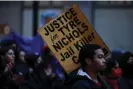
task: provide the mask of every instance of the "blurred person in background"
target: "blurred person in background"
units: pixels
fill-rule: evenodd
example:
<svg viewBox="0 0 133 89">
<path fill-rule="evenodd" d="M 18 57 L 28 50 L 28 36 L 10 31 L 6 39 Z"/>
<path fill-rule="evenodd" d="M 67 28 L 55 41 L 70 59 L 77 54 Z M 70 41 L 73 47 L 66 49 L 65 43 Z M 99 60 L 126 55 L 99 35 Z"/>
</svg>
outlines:
<svg viewBox="0 0 133 89">
<path fill-rule="evenodd" d="M 21 51 L 18 51 L 16 64 L 12 70 L 12 71 L 14 75 L 13 79 L 13 83 L 17 85 L 19 87 L 24 87 L 22 85 L 25 81 L 29 74 L 29 67 L 25 59 L 25 55 L 26 55 L 24 51 L 23 50 L 19 50 Z"/>
<path fill-rule="evenodd" d="M 26 53 L 22 50 L 21 50 L 19 51 L 18 52 L 16 64 L 14 67 L 14 71 L 17 72 L 19 72 L 19 70 L 22 70 L 26 72 L 26 70 L 28 74 L 28 71 L 27 71 L 29 68 L 28 63 L 26 61 L 26 57 L 25 59 Z"/>
<path fill-rule="evenodd" d="M 64 82 L 60 77 L 56 71 L 57 71 L 55 67 L 54 69 L 55 65 L 54 67 L 55 63 L 54 65 L 51 63 L 51 60 L 45 60 L 44 63 L 44 80 L 46 80 L 46 84 L 48 85 L 48 89 L 61 89 L 61 85 L 62 86 Z"/>
<path fill-rule="evenodd" d="M 39 55 L 37 55 L 34 53 L 28 53 L 30 54 L 26 54 L 25 57 L 25 61 L 27 64 L 29 68 L 30 73 L 31 72 L 34 71 L 39 61 L 39 63 L 42 61 Z"/>
<path fill-rule="evenodd" d="M 0 49 L 0 53 L 1 55 L 4 59 L 6 61 L 8 70 L 11 71 L 15 63 L 15 50 L 14 46 L 4 46 L 3 48 L 3 45 Z"/>
<path fill-rule="evenodd" d="M 16 66 L 15 67 L 13 70 L 14 75 L 15 75 L 13 79 L 13 82 L 21 89 L 46 89 L 48 88 L 44 88 L 45 84 L 44 82 L 43 84 L 41 77 L 40 79 L 40 74 L 42 70 L 39 68 L 38 68 L 39 66 L 42 62 L 42 60 L 39 55 L 33 54 L 35 53 L 24 54 L 24 52 L 22 51 L 19 52 L 20 56 L 19 54 L 20 62 L 22 63 L 20 63 Z"/>
<path fill-rule="evenodd" d="M 59 78 L 64 81 L 65 80 L 64 71 L 62 67 L 59 63 L 58 60 L 57 60 L 52 52 L 48 47 L 49 46 L 45 46 L 44 45 L 43 50 L 42 58 L 46 61 L 50 63 L 54 71 L 58 77 Z"/>
<path fill-rule="evenodd" d="M 21 50 L 17 53 L 19 53 L 18 55 L 19 59 L 18 57 L 20 63 L 26 63 L 25 57 L 26 53 L 22 50 Z"/>
<path fill-rule="evenodd" d="M 133 54 L 130 52 L 125 52 L 121 57 L 121 59 L 119 61 L 120 66 L 122 69 L 123 73 L 123 77 L 128 78 L 132 80 L 133 80 Z"/>
<path fill-rule="evenodd" d="M 3 89 L 7 88 L 7 89 L 15 87 L 14 88 L 17 86 L 13 84 L 13 79 L 14 75 L 12 71 L 13 68 L 15 64 L 15 50 L 14 46 L 1 46 L 0 50 L 0 54 L 3 60 L 1 63 L 1 64 L 5 66 L 3 66 L 4 71 L 3 71 L 1 76 L 0 81 L 3 86 L 2 87 Z"/>
<path fill-rule="evenodd" d="M 28 66 L 28 69 L 29 73 L 25 80 L 24 84 L 23 82 L 23 87 L 28 87 L 30 89 L 47 89 L 45 83 L 41 77 L 40 79 L 40 77 L 42 70 L 40 67 L 40 65 L 42 62 L 42 60 L 40 56 L 33 53 L 30 53 L 25 55 L 25 60 Z"/>
<path fill-rule="evenodd" d="M 109 85 L 110 87 L 110 89 L 133 89 L 133 82 L 131 80 L 123 78 L 122 76 L 122 72 L 123 73 L 121 68 L 120 68 L 118 63 L 117 60 L 113 59 L 112 60 L 112 56 L 107 62 L 105 72 L 104 70 L 105 79 Z"/>
</svg>

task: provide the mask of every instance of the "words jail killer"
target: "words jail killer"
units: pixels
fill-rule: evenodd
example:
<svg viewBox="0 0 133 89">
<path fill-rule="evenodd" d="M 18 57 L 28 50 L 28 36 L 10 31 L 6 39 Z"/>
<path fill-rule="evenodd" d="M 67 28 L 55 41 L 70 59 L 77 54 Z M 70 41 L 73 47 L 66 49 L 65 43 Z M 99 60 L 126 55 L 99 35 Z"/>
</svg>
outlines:
<svg viewBox="0 0 133 89">
<path fill-rule="evenodd" d="M 77 16 L 77 12 L 72 8 L 69 9 L 69 10 L 55 20 L 46 26 L 44 27 L 45 35 L 48 36 L 52 31 L 53 33 L 56 29 L 60 29 L 62 27 L 68 29 L 68 24 L 72 27 L 70 28 L 74 28 L 71 26 L 76 26 L 74 25 L 79 26 L 81 23 L 77 17 L 76 14 Z M 63 26 L 67 23 L 68 23 L 67 26 Z M 74 20 L 73 21 L 73 22 L 70 21 Z"/>
<path fill-rule="evenodd" d="M 75 53 L 73 49 L 71 48 L 73 47 L 69 47 L 68 49 L 67 47 L 67 52 L 63 53 L 65 54 L 61 53 L 60 54 L 62 57 L 61 61 L 65 61 L 67 59 L 65 58 L 70 58 L 72 55 L 72 61 L 76 64 L 78 64 L 79 63 L 78 58 L 77 56 L 73 56 Z"/>
</svg>

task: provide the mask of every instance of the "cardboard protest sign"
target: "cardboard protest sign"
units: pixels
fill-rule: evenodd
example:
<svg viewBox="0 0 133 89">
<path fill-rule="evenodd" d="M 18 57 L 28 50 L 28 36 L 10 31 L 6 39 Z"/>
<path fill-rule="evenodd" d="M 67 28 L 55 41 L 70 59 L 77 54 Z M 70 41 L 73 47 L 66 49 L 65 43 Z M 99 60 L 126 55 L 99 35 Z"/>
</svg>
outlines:
<svg viewBox="0 0 133 89">
<path fill-rule="evenodd" d="M 8 35 L 10 32 L 11 31 L 9 26 L 5 24 L 0 24 L 0 35 Z"/>
<path fill-rule="evenodd" d="M 72 7 L 67 10 L 55 19 L 51 21 L 47 24 L 39 29 L 38 32 L 42 37 L 47 44 L 48 46 L 54 54 L 66 72 L 69 73 L 76 69 L 80 66 L 78 59 L 79 50 L 80 50 L 83 45 L 88 44 L 98 44 L 103 48 L 106 53 L 105 54 L 106 56 L 110 54 L 110 52 L 108 48 L 104 42 L 103 42 L 101 38 L 96 32 L 93 28 L 91 24 L 89 23 L 87 19 L 77 5 L 73 5 Z"/>
</svg>

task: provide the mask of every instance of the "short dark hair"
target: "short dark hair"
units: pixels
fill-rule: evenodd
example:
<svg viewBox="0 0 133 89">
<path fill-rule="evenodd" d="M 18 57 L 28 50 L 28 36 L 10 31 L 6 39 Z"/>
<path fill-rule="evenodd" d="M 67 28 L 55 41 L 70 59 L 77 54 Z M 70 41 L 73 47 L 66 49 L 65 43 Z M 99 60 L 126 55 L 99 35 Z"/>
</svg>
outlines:
<svg viewBox="0 0 133 89">
<path fill-rule="evenodd" d="M 25 59 L 28 65 L 32 67 L 34 67 L 35 64 L 39 56 L 40 55 L 37 55 L 33 53 L 28 53 L 25 55 Z"/>
<path fill-rule="evenodd" d="M 16 52 L 16 48 L 13 46 L 2 46 L 0 49 L 0 55 L 6 56 L 4 55 L 11 49 L 15 52 Z"/>
<path fill-rule="evenodd" d="M 84 67 L 86 65 L 85 58 L 89 58 L 89 59 L 93 60 L 93 58 L 95 54 L 95 50 L 100 49 L 102 49 L 99 45 L 95 44 L 87 44 L 85 45 L 81 48 L 81 49 L 79 53 L 79 61 L 82 67 Z"/>
<path fill-rule="evenodd" d="M 122 69 L 126 67 L 125 66 L 129 65 L 127 63 L 127 62 L 130 57 L 133 57 L 133 54 L 130 52 L 127 52 L 123 53 L 123 54 L 119 60 L 118 63 L 119 61 L 120 66 Z"/>
</svg>

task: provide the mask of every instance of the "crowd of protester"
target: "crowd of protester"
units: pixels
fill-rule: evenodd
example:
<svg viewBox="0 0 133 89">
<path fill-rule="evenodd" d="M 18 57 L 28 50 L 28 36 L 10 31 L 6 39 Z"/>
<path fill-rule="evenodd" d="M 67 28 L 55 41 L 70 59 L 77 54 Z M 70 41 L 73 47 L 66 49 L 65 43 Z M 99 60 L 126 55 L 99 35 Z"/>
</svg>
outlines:
<svg viewBox="0 0 133 89">
<path fill-rule="evenodd" d="M 55 58 L 52 53 L 47 46 L 44 46 L 42 49 L 42 53 L 44 54 L 40 55 L 36 53 L 27 53 L 20 49 L 19 50 L 17 46 L 15 43 L 7 44 L 9 43 L 0 46 L 0 89 L 52 89 L 58 87 L 65 79 L 64 75 L 64 71 L 63 69 Z"/>
<path fill-rule="evenodd" d="M 36 53 L 27 53 L 23 50 L 19 48 L 16 44 L 12 42 L 12 43 L 8 44 L 0 45 L 0 89 L 133 89 L 133 54 L 130 52 L 126 52 L 122 53 L 116 57 L 113 56 L 113 52 L 112 55 L 107 59 L 105 59 L 105 55 L 100 46 L 94 44 L 92 45 L 87 45 L 83 46 L 79 53 L 79 59 L 81 66 L 80 68 L 70 74 L 65 73 L 65 72 L 53 54 L 47 46 L 42 47 L 42 53 L 41 55 Z"/>
</svg>

